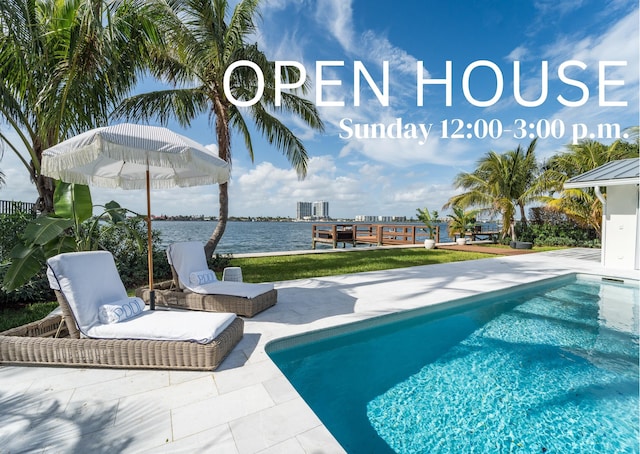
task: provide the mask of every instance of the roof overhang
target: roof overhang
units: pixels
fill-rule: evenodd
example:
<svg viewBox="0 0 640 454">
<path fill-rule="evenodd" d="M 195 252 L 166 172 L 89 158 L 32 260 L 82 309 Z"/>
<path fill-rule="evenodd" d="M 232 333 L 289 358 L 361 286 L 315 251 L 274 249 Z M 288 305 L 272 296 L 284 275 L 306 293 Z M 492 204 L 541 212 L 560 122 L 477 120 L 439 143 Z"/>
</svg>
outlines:
<svg viewBox="0 0 640 454">
<path fill-rule="evenodd" d="M 605 187 L 627 185 L 636 185 L 640 184 L 640 158 L 630 158 L 609 162 L 594 169 L 571 178 L 563 184 L 565 189 L 599 187 Z"/>
<path fill-rule="evenodd" d="M 623 185 L 636 185 L 640 184 L 640 178 L 629 178 L 627 179 L 618 179 L 602 180 L 582 181 L 571 183 L 568 182 L 564 184 L 564 188 L 566 189 L 595 187 L 596 186 L 603 187 Z"/>
</svg>

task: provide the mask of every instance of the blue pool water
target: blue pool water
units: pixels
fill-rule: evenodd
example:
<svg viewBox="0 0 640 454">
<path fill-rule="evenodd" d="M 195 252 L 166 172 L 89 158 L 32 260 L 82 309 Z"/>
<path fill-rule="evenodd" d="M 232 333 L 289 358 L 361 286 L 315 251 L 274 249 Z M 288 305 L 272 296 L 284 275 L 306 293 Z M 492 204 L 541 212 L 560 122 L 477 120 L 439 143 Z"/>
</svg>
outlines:
<svg viewBox="0 0 640 454">
<path fill-rule="evenodd" d="M 330 431 L 349 453 L 611 453 L 637 453 L 640 449 L 638 322 L 640 315 L 638 286 L 571 276 L 513 291 L 502 291 L 452 303 L 379 318 L 271 342 L 266 351 Z"/>
</svg>

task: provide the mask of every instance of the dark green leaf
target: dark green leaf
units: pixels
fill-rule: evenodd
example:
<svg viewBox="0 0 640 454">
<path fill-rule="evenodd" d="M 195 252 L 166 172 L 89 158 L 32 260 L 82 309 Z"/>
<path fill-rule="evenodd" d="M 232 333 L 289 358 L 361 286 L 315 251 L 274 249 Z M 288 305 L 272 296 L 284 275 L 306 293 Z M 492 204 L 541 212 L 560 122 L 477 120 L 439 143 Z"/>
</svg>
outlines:
<svg viewBox="0 0 640 454">
<path fill-rule="evenodd" d="M 43 252 L 41 248 L 28 247 L 22 244 L 17 244 L 11 252 L 12 261 L 4 278 L 3 286 L 6 291 L 14 290 L 25 284 L 32 277 L 37 273 L 42 270 L 45 260 Z"/>
<path fill-rule="evenodd" d="M 42 216 L 30 222 L 25 231 L 23 237 L 29 244 L 42 245 L 54 240 L 66 230 L 74 225 L 72 220 L 45 216 Z"/>
<path fill-rule="evenodd" d="M 80 223 L 91 217 L 93 212 L 93 206 L 89 187 L 85 185 L 75 184 L 70 184 L 58 180 L 54 194 L 54 207 L 56 216 L 69 219 L 76 219 L 77 222 Z"/>
</svg>

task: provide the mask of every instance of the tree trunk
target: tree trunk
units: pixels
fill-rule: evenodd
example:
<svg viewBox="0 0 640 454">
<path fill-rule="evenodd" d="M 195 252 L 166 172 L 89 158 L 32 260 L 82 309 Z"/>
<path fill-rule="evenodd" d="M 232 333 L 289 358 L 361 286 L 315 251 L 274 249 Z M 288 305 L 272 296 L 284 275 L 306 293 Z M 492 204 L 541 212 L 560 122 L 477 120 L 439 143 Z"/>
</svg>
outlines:
<svg viewBox="0 0 640 454">
<path fill-rule="evenodd" d="M 521 215 L 521 221 L 523 225 L 523 229 L 524 227 L 526 229 L 528 222 L 526 216 L 525 207 L 523 204 L 519 204 L 520 211 Z"/>
<path fill-rule="evenodd" d="M 213 111 L 216 118 L 215 125 L 218 147 L 218 154 L 221 159 L 231 164 L 230 143 L 230 130 L 228 118 L 228 108 L 221 99 L 217 98 L 213 100 Z M 228 182 L 219 185 L 219 218 L 215 229 L 205 246 L 205 253 L 208 258 L 213 256 L 215 250 L 225 231 L 228 218 Z"/>
<path fill-rule="evenodd" d="M 511 241 L 517 241 L 515 227 L 515 219 L 512 218 L 510 221 L 510 225 L 509 230 L 510 228 Z"/>
<path fill-rule="evenodd" d="M 207 258 L 212 257 L 218 244 L 222 237 L 226 228 L 228 217 L 228 183 L 219 184 L 219 219 L 215 229 L 205 246 L 205 253 Z"/>
<path fill-rule="evenodd" d="M 53 198 L 55 187 L 55 183 L 53 179 L 41 175 L 37 175 L 35 183 L 39 196 L 36 202 L 36 210 L 43 214 L 49 214 L 54 212 Z"/>
</svg>

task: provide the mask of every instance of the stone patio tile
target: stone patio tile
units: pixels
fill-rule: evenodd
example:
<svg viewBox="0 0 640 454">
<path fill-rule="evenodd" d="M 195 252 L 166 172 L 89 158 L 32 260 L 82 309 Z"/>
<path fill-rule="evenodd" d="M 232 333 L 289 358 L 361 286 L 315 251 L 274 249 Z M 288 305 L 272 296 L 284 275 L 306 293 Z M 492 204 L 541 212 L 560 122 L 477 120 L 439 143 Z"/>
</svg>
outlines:
<svg viewBox="0 0 640 454">
<path fill-rule="evenodd" d="M 296 438 L 304 449 L 306 453 L 324 453 L 329 445 L 330 446 L 332 454 L 347 454 L 337 442 L 331 433 L 324 426 L 319 426 L 296 436 Z"/>
<path fill-rule="evenodd" d="M 304 449 L 300 444 L 297 439 L 288 439 L 283 442 L 271 447 L 264 450 L 259 451 L 259 454 L 304 454 L 308 453 Z"/>
<path fill-rule="evenodd" d="M 148 371 L 152 373 L 140 375 L 127 375 L 108 381 L 81 386 L 77 383 L 77 389 L 73 396 L 73 400 L 77 400 L 98 399 L 103 401 L 116 400 L 124 397 L 142 393 L 161 388 L 169 388 L 169 375 L 168 371 Z"/>
<path fill-rule="evenodd" d="M 222 394 L 230 392 L 274 378 L 282 374 L 275 364 L 269 360 L 259 362 L 247 364 L 241 368 L 230 369 L 217 372 L 214 376 L 215 382 L 219 392 Z"/>
<path fill-rule="evenodd" d="M 207 399 L 191 404 L 175 408 L 171 411 L 173 427 L 173 435 L 175 439 L 180 439 L 229 422 L 260 411 L 275 405 L 273 401 L 266 390 L 261 384 L 258 384 L 231 392 Z"/>
<path fill-rule="evenodd" d="M 175 454 L 182 453 L 187 454 L 200 453 L 205 454 L 209 453 L 220 454 L 238 454 L 234 438 L 228 425 L 226 424 L 200 432 L 198 433 L 152 449 L 144 452 L 150 454 Z"/>
<path fill-rule="evenodd" d="M 281 375 L 270 380 L 263 382 L 263 384 L 276 404 L 278 404 L 297 398 L 298 394 L 292 384 L 282 375 Z"/>
<path fill-rule="evenodd" d="M 320 420 L 310 411 L 308 405 L 300 398 L 298 398 L 270 408 L 238 419 L 231 422 L 230 426 L 241 454 L 258 452 L 276 445 L 301 433 L 321 425 Z M 259 427 L 260 431 L 255 430 Z"/>
<path fill-rule="evenodd" d="M 83 437 L 79 440 L 74 450 L 67 452 L 89 453 L 136 453 L 165 445 L 172 442 L 170 411 L 166 410 L 158 412 L 150 404 L 133 409 L 129 409 L 124 413 L 117 413 L 116 424 Z"/>
<path fill-rule="evenodd" d="M 66 369 L 66 373 L 47 375 L 35 380 L 28 391 L 35 393 L 72 389 L 77 388 L 79 383 L 85 386 L 99 385 L 115 380 L 124 378 L 126 374 L 126 370 L 118 369 L 84 368 L 86 369 Z M 50 370 L 59 368 L 46 368 Z"/>
<path fill-rule="evenodd" d="M 129 409 L 134 409 L 140 406 L 152 404 L 157 409 L 168 410 L 198 402 L 202 400 L 217 396 L 218 392 L 214 382 L 213 377 L 209 374 L 201 374 L 200 378 L 187 381 L 171 386 L 162 387 L 124 397 L 119 400 L 119 414 L 126 413 Z"/>
</svg>

